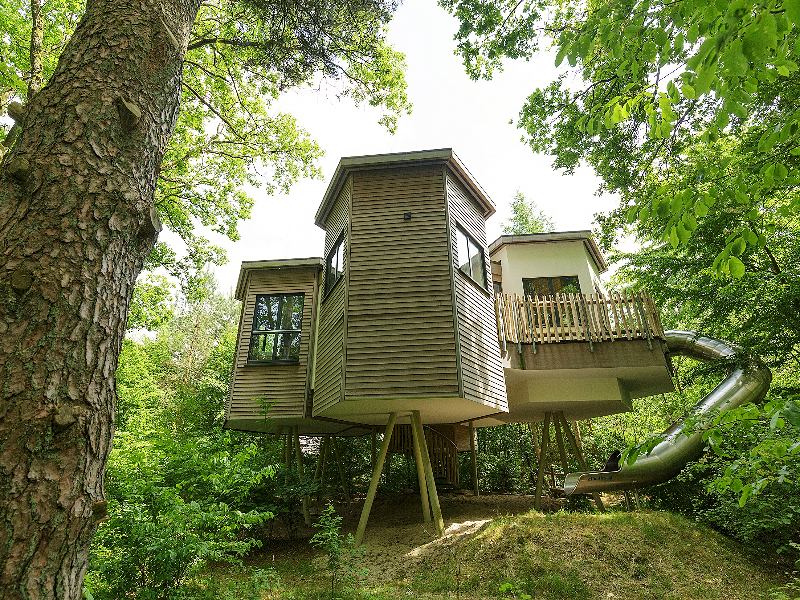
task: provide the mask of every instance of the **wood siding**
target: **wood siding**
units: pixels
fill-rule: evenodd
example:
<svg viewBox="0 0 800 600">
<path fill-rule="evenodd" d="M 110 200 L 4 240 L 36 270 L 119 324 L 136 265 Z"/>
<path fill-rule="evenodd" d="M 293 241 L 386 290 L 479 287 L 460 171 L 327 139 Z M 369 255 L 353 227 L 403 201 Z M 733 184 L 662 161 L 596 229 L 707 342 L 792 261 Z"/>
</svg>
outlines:
<svg viewBox="0 0 800 600">
<path fill-rule="evenodd" d="M 493 297 L 488 291 L 481 290 L 477 284 L 459 270 L 458 248 L 456 240 L 456 227 L 460 226 L 483 248 L 487 278 L 491 282 L 491 270 L 487 246 L 484 217 L 476 204 L 458 181 L 448 173 L 447 180 L 448 209 L 453 263 L 452 267 L 455 286 L 460 367 L 464 397 L 504 410 L 508 409 L 504 375 L 499 351 L 497 326 L 495 317 Z"/>
<path fill-rule="evenodd" d="M 446 204 L 442 166 L 397 169 L 384 169 L 356 172 L 352 178 L 351 241 L 348 289 L 345 392 L 348 399 L 458 396 L 459 391 L 447 237 Z M 404 220 L 404 213 L 410 213 L 411 219 Z"/>
<path fill-rule="evenodd" d="M 318 272 L 316 268 L 302 269 L 268 269 L 251 271 L 248 276 L 239 333 L 232 384 L 228 405 L 227 419 L 262 418 L 262 408 L 259 398 L 273 403 L 268 414 L 278 417 L 303 416 L 306 393 L 310 344 L 312 343 L 312 311 L 314 303 L 315 282 Z M 303 314 L 298 365 L 246 365 L 248 356 L 256 298 L 260 294 L 295 294 L 304 293 Z"/>
<path fill-rule="evenodd" d="M 342 399 L 343 389 L 346 317 L 345 312 L 350 259 L 349 218 L 351 194 L 351 181 L 349 180 L 344 186 L 326 222 L 325 259 L 341 234 L 345 231 L 345 261 L 344 276 L 337 283 L 329 295 L 323 299 L 319 310 L 317 358 L 316 363 L 313 408 L 313 415 L 317 415 Z M 325 284 L 324 275 L 321 279 L 320 293 L 324 294 Z"/>
</svg>

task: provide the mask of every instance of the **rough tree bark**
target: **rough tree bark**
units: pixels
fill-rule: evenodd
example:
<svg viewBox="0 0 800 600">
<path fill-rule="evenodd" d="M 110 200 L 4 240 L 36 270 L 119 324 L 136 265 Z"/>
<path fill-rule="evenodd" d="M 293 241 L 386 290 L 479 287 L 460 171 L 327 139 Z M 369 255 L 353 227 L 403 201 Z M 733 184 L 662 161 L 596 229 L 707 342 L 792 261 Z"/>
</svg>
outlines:
<svg viewBox="0 0 800 600">
<path fill-rule="evenodd" d="M 114 428 L 115 372 L 133 285 L 161 227 L 152 201 L 159 166 L 178 113 L 182 61 L 200 0 L 88 0 L 86 12 L 48 84 L 29 99 L 18 140 L 0 168 L 0 597 L 6 600 L 50 598 L 76 600 L 80 597 L 90 541 L 105 513 L 104 474 Z"/>
</svg>

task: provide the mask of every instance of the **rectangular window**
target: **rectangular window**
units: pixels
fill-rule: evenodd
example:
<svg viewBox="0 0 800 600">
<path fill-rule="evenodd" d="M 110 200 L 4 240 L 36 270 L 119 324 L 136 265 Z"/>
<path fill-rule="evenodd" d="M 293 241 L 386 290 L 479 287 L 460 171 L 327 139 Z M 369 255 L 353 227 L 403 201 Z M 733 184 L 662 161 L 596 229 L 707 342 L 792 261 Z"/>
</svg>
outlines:
<svg viewBox="0 0 800 600">
<path fill-rule="evenodd" d="M 332 290 L 335 285 L 344 274 L 344 258 L 345 240 L 343 233 L 329 253 L 326 260 L 325 281 L 325 292 L 326 296 Z"/>
<path fill-rule="evenodd" d="M 257 295 L 248 358 L 248 363 L 297 363 L 299 358 L 304 298 L 303 294 L 279 294 L 275 295 Z"/>
<path fill-rule="evenodd" d="M 524 296 L 538 296 L 560 294 L 581 294 L 578 276 L 561 276 L 558 277 L 522 278 Z"/>
<path fill-rule="evenodd" d="M 545 296 L 559 294 L 581 294 L 578 276 L 561 276 L 557 277 L 523 278 L 523 291 L 525 296 Z M 568 325 L 579 326 L 581 322 L 580 316 L 576 322 L 571 312 L 567 311 L 562 314 L 555 314 L 555 325 L 559 325 L 563 324 Z M 539 318 L 537 314 L 534 319 L 538 327 L 539 322 Z"/>
<path fill-rule="evenodd" d="M 457 257 L 459 269 L 484 289 L 487 287 L 486 270 L 483 248 L 459 227 L 456 227 L 457 250 Z"/>
</svg>

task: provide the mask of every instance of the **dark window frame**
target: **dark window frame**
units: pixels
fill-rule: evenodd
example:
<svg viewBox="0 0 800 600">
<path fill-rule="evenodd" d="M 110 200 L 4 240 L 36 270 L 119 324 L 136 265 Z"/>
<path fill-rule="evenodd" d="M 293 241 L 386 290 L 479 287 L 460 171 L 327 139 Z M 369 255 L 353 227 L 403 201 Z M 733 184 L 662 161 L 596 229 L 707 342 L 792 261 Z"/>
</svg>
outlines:
<svg viewBox="0 0 800 600">
<path fill-rule="evenodd" d="M 345 265 L 346 261 L 345 256 L 346 249 L 345 242 L 346 238 L 344 229 L 340 234 L 326 257 L 324 276 L 324 283 L 325 287 L 324 294 L 324 298 L 327 298 L 333 290 L 338 282 L 344 278 L 345 272 Z M 335 256 L 337 260 L 337 268 L 334 272 L 332 269 L 332 260 Z M 341 257 L 342 265 L 338 265 L 339 253 L 341 249 Z M 331 272 L 339 274 L 331 281 Z"/>
<path fill-rule="evenodd" d="M 554 280 L 560 280 L 569 279 L 573 280 L 578 289 L 578 294 L 582 294 L 579 277 L 578 275 L 561 275 L 559 276 L 548 276 L 542 277 L 522 278 L 523 288 L 523 293 L 526 297 L 529 295 L 533 296 L 539 294 L 527 294 L 525 289 L 528 285 L 534 285 L 532 282 L 539 280 L 547 280 L 549 295 L 554 295 L 557 293 L 565 293 L 560 291 L 556 293 L 553 283 Z M 561 283 L 561 290 L 564 286 L 563 280 Z M 572 282 L 566 284 L 572 286 Z M 531 282 L 530 284 L 526 282 Z"/>
<path fill-rule="evenodd" d="M 476 241 L 461 225 L 456 224 L 456 237 L 455 252 L 458 264 L 457 269 L 484 292 L 491 294 L 491 289 L 489 286 L 489 279 L 487 275 L 486 260 L 486 255 L 483 246 Z M 481 269 L 483 278 L 483 283 L 474 277 L 472 272 L 473 256 L 470 252 L 470 245 L 478 251 L 480 258 Z M 463 259 L 460 255 L 460 251 L 459 234 L 464 236 L 467 242 L 467 263 L 470 267 L 470 272 L 465 271 L 462 267 L 464 263 Z"/>
<path fill-rule="evenodd" d="M 302 342 L 303 319 L 305 304 L 305 292 L 287 293 L 257 294 L 255 304 L 246 365 L 299 365 L 299 349 Z M 300 311 L 300 327 L 296 329 L 285 329 L 281 328 L 271 329 L 257 329 L 258 314 L 257 309 L 260 299 L 279 298 L 277 310 L 277 325 L 283 321 L 283 311 L 285 298 L 301 298 Z M 273 344 L 273 359 L 255 359 L 251 358 L 254 340 L 271 335 L 278 336 L 298 334 L 298 357 L 276 358 L 280 344 Z"/>
</svg>

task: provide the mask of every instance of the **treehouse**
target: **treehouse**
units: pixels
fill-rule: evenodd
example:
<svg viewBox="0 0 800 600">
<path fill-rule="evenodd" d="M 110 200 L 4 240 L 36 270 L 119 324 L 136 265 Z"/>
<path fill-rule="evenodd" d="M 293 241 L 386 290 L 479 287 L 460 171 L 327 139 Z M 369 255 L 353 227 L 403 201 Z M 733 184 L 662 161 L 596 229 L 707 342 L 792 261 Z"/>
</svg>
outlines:
<svg viewBox="0 0 800 600">
<path fill-rule="evenodd" d="M 487 247 L 485 220 L 495 212 L 491 201 L 451 149 L 342 158 L 316 213 L 315 223 L 325 231 L 324 257 L 243 263 L 235 294 L 243 306 L 225 424 L 227 428 L 288 433 L 285 457 L 290 458 L 289 439 L 300 457 L 299 435 L 326 435 L 320 455 L 323 473 L 328 436 L 361 435 L 385 427 L 381 451 L 375 455 L 373 476 L 356 538 L 360 541 L 384 462 L 389 452 L 415 456 L 426 521 L 434 517 L 438 532 L 444 531 L 436 493 L 437 476 L 458 485 L 458 451 L 471 451 L 476 482 L 475 427 L 544 420 L 542 446 L 546 448 L 552 418 L 563 458 L 562 426 L 570 437 L 568 421 L 628 411 L 634 398 L 673 390 L 671 370 L 657 308 L 646 291 L 605 294 L 598 280 L 607 266 L 589 231 L 503 236 Z M 540 453 L 540 489 L 545 450 Z"/>
</svg>

